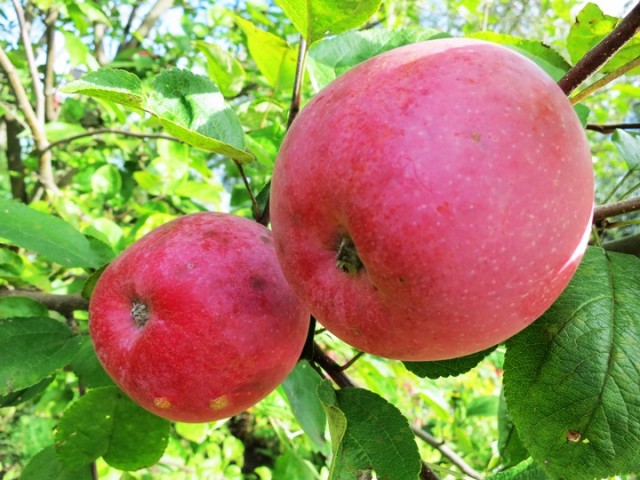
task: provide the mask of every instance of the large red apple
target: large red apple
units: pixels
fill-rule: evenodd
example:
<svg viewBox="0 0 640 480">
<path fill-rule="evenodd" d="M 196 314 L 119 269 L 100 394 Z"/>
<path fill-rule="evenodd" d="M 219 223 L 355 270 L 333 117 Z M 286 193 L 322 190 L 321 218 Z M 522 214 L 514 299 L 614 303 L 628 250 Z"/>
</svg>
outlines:
<svg viewBox="0 0 640 480">
<path fill-rule="evenodd" d="M 285 139 L 278 156 L 272 182 L 272 224 L 278 257 L 290 284 L 320 322 L 341 339 L 366 352 L 401 360 L 436 360 L 468 355 L 499 343 L 529 325 L 547 309 L 567 285 L 585 250 L 591 219 L 594 189 L 591 154 L 582 127 L 568 100 L 551 78 L 532 61 L 505 47 L 481 41 L 444 39 L 410 45 L 379 55 L 351 69 L 312 99 L 297 117 Z"/>
<path fill-rule="evenodd" d="M 293 368 L 301 352 L 307 333 L 310 315 L 294 295 L 283 276 L 275 255 L 270 231 L 255 222 L 228 214 L 200 213 L 185 216 L 159 227 L 135 243 L 110 264 L 99 279 L 92 296 L 89 309 L 90 332 L 98 357 L 113 380 L 137 403 L 156 414 L 175 421 L 202 422 L 229 417 L 255 404 L 280 384 Z"/>
</svg>

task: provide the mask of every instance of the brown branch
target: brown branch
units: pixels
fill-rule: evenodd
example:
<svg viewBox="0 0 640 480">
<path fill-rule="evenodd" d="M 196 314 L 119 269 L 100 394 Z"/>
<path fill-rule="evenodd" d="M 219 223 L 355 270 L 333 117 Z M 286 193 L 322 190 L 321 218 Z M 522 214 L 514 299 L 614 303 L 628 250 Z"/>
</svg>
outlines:
<svg viewBox="0 0 640 480">
<path fill-rule="evenodd" d="M 570 98 L 571 103 L 574 105 L 578 103 L 597 91 L 615 80 L 625 74 L 639 66 L 640 66 L 640 57 L 638 57 L 612 72 L 611 72 Z"/>
<path fill-rule="evenodd" d="M 298 49 L 298 53 L 295 76 L 289 113 L 287 123 L 287 130 L 290 127 L 300 110 L 306 59 L 308 46 L 306 41 L 303 36 L 300 36 L 300 41 Z M 266 198 L 265 207 L 261 214 L 257 219 L 259 223 L 266 226 L 270 223 L 270 198 Z"/>
<path fill-rule="evenodd" d="M 633 198 L 614 203 L 594 207 L 593 222 L 596 223 L 600 222 L 610 217 L 632 212 L 640 210 L 640 197 L 635 197 Z"/>
<path fill-rule="evenodd" d="M 20 28 L 21 39 L 24 47 L 28 66 L 35 96 L 35 111 L 36 117 L 41 124 L 44 124 L 45 116 L 45 97 L 43 87 L 38 70 L 32 45 L 29 36 L 29 27 L 25 17 L 24 11 L 22 6 L 18 0 L 12 0 Z"/>
<path fill-rule="evenodd" d="M 49 10 L 45 20 L 46 28 L 46 34 L 47 53 L 45 69 L 44 91 L 45 99 L 45 117 L 48 122 L 53 121 L 57 119 L 58 113 L 55 103 L 55 95 L 54 84 L 55 74 L 54 70 L 55 56 L 55 22 L 58 17 L 58 10 L 54 7 Z"/>
<path fill-rule="evenodd" d="M 104 47 L 104 43 L 103 39 L 107 28 L 105 24 L 101 23 L 94 22 L 94 56 L 99 65 L 105 65 L 107 62 L 105 55 Z"/>
<path fill-rule="evenodd" d="M 18 106 L 22 112 L 28 125 L 35 142 L 37 150 L 41 152 L 39 160 L 39 180 L 42 185 L 49 193 L 58 194 L 59 190 L 55 182 L 51 162 L 51 157 L 50 152 L 47 152 L 48 141 L 44 126 L 44 121 L 40 121 L 37 115 L 29 101 L 26 91 L 19 77 L 17 70 L 8 57 L 1 44 L 0 47 L 0 68 L 5 72 L 11 88 L 16 98 Z"/>
<path fill-rule="evenodd" d="M 412 430 L 417 437 L 424 441 L 437 450 L 463 472 L 468 476 L 474 479 L 483 479 L 482 475 L 470 466 L 455 452 L 442 441 L 434 437 L 427 432 L 412 425 Z"/>
<path fill-rule="evenodd" d="M 4 118 L 6 127 L 7 145 L 6 153 L 11 187 L 12 197 L 26 204 L 27 200 L 25 181 L 25 171 L 24 164 L 22 160 L 22 148 L 18 137 L 21 130 L 21 126 L 13 115 L 7 113 Z"/>
<path fill-rule="evenodd" d="M 70 315 L 76 310 L 87 310 L 89 304 L 88 300 L 78 294 L 70 294 L 64 295 L 50 294 L 29 290 L 4 290 L 0 289 L 0 298 L 7 297 L 25 297 L 39 302 L 46 306 L 48 309 L 56 311 L 65 316 Z"/>
<path fill-rule="evenodd" d="M 422 430 L 412 426 L 412 430 L 415 435 L 436 449 L 454 465 L 471 478 L 479 479 L 483 477 L 470 466 L 458 455 L 442 441 L 437 439 L 426 432 Z M 344 368 L 327 355 L 317 343 L 314 343 L 313 354 L 312 360 L 325 371 L 332 380 L 341 388 L 351 388 L 356 386 L 346 373 L 344 372 Z M 420 476 L 421 480 L 438 480 L 438 476 L 422 461 L 422 470 Z"/>
<path fill-rule="evenodd" d="M 124 28 L 123 33 L 122 40 L 118 48 L 117 53 L 120 53 L 124 48 L 132 28 L 135 17 L 140 4 L 138 3 L 133 5 L 130 13 Z"/>
<path fill-rule="evenodd" d="M 175 137 L 164 134 L 131 132 L 131 131 L 115 129 L 108 129 L 97 129 L 77 134 L 58 140 L 47 145 L 45 149 L 40 152 L 45 152 L 51 149 L 74 141 L 81 138 L 106 134 L 115 134 L 139 138 L 155 138 L 181 142 L 181 140 Z"/>
<path fill-rule="evenodd" d="M 303 36 L 300 36 L 300 38 L 294 83 L 287 125 L 287 129 L 290 127 L 300 110 L 301 103 L 302 89 L 307 52 L 307 43 Z"/>
<path fill-rule="evenodd" d="M 567 96 L 592 75 L 620 50 L 629 40 L 631 40 L 640 27 L 640 4 L 639 2 L 610 33 L 599 43 L 593 48 L 573 67 L 559 80 L 558 84 Z"/>
<path fill-rule="evenodd" d="M 160 16 L 173 6 L 173 0 L 157 0 L 156 3 L 148 13 L 136 31 L 131 36 L 129 40 L 124 39 L 119 48 L 118 53 L 125 50 L 139 47 L 140 43 L 139 38 L 144 38 L 147 36 L 158 20 Z"/>
<path fill-rule="evenodd" d="M 617 129 L 625 130 L 629 130 L 640 129 L 640 123 L 620 123 L 616 124 L 606 124 L 602 125 L 592 124 L 588 124 L 585 129 L 589 130 L 604 134 L 609 134 L 613 133 Z"/>
<path fill-rule="evenodd" d="M 234 159 L 232 160 L 238 169 L 244 185 L 246 190 L 249 194 L 252 205 L 252 214 L 255 220 L 259 220 L 261 215 L 259 205 L 250 185 L 249 181 L 243 167 L 241 163 Z"/>
</svg>

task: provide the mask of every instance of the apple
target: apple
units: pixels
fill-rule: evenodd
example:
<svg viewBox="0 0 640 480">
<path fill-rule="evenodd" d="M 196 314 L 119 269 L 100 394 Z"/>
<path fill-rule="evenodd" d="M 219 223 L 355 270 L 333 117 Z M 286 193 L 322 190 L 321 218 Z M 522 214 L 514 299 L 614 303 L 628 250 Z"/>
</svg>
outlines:
<svg viewBox="0 0 640 480">
<path fill-rule="evenodd" d="M 552 79 L 530 59 L 508 48 L 483 41 L 463 39 L 440 39 L 405 46 L 379 55 L 349 70 L 318 94 L 302 110 L 285 137 L 275 165 L 271 191 L 271 220 L 277 254 L 288 282 L 320 323 L 339 338 L 362 351 L 393 359 L 421 361 L 448 359 L 472 354 L 504 341 L 537 319 L 564 290 L 584 253 L 590 229 L 594 194 L 592 159 L 584 131 L 569 101 Z"/>
<path fill-rule="evenodd" d="M 297 299 L 283 276 L 276 257 L 270 230 L 256 223 L 230 214 L 198 213 L 181 217 L 154 230 L 133 244 L 107 267 L 97 282 L 89 305 L 89 329 L 98 357 L 107 372 L 121 389 L 141 406 L 158 415 L 175 421 L 204 422 L 230 417 L 254 405 L 280 384 L 296 364 L 306 339 L 310 315 Z"/>
</svg>

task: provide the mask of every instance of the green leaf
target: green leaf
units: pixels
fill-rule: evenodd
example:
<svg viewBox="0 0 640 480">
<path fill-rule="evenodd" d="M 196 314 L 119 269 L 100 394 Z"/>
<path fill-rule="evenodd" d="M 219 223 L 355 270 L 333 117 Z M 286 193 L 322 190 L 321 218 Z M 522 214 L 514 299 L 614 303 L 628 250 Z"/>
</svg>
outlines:
<svg viewBox="0 0 640 480">
<path fill-rule="evenodd" d="M 44 379 L 32 386 L 15 392 L 0 396 L 0 408 L 12 406 L 16 406 L 29 400 L 35 397 L 44 391 L 51 384 L 54 379 L 53 375 Z"/>
<path fill-rule="evenodd" d="M 305 432 L 316 446 L 321 446 L 326 443 L 324 435 L 326 424 L 326 417 L 324 409 L 318 397 L 317 392 L 318 387 L 322 381 L 322 377 L 314 370 L 306 360 L 299 362 L 282 384 L 293 413 Z"/>
<path fill-rule="evenodd" d="M 575 64 L 617 26 L 619 21 L 616 17 L 605 15 L 597 4 L 588 3 L 578 14 L 567 38 L 567 49 L 572 60 Z M 608 73 L 617 69 L 640 56 L 640 37 L 636 36 L 628 42 L 600 69 L 599 73 Z"/>
<path fill-rule="evenodd" d="M 174 426 L 176 433 L 185 439 L 195 443 L 200 444 L 205 441 L 209 432 L 209 424 L 205 423 L 188 423 L 176 422 Z"/>
<path fill-rule="evenodd" d="M 640 362 L 640 318 L 637 295 L 640 285 L 640 259 L 633 256 L 607 252 L 591 247 L 587 252 L 569 286 L 549 310 L 528 328 L 508 341 L 505 361 L 504 386 L 507 405 L 520 436 L 532 457 L 553 477 L 561 477 L 567 480 L 605 477 L 639 471 L 638 440 L 640 436 L 640 388 L 637 381 Z"/>
<path fill-rule="evenodd" d="M 579 103 L 575 105 L 574 104 L 574 109 L 578 117 L 583 128 L 587 126 L 588 120 L 589 114 L 590 116 L 591 111 L 586 105 Z"/>
<path fill-rule="evenodd" d="M 21 477 L 22 480 L 92 480 L 90 464 L 82 465 L 76 467 L 70 468 L 61 463 L 58 458 L 54 446 L 50 446 L 42 450 L 34 456 L 24 468 Z"/>
<path fill-rule="evenodd" d="M 362 25 L 377 12 L 382 2 L 381 0 L 275 0 L 299 31 L 310 44 L 324 37 L 339 34 Z"/>
<path fill-rule="evenodd" d="M 425 362 L 403 362 L 406 368 L 414 374 L 422 378 L 428 378 L 435 379 L 445 377 L 456 376 L 467 372 L 474 368 L 489 354 L 497 348 L 495 347 L 466 356 L 449 360 Z"/>
<path fill-rule="evenodd" d="M 100 261 L 86 238 L 65 221 L 57 217 L 36 211 L 23 204 L 12 200 L 0 199 L 0 237 L 20 247 L 34 251 L 65 267 L 90 267 L 94 268 L 100 266 Z"/>
<path fill-rule="evenodd" d="M 349 388 L 331 392 L 332 388 L 325 380 L 318 388 L 318 394 L 327 414 L 334 453 L 330 476 L 331 480 L 353 480 L 359 473 L 374 470 L 379 480 L 417 480 L 421 467 L 421 461 L 415 439 L 407 420 L 398 409 L 373 392 L 357 388 Z"/>
<path fill-rule="evenodd" d="M 259 70 L 269 83 L 275 90 L 282 89 L 286 91 L 291 91 L 294 82 L 297 58 L 297 54 L 295 50 L 288 45 L 284 40 L 270 33 L 258 28 L 250 22 L 236 15 L 235 21 L 239 27 L 247 37 L 247 47 L 251 56 L 255 62 Z"/>
<path fill-rule="evenodd" d="M 246 74 L 242 66 L 238 60 L 225 49 L 218 45 L 209 43 L 202 41 L 195 41 L 194 44 L 205 56 L 207 60 L 207 71 L 209 76 L 218 86 L 225 97 L 235 97 L 240 93 L 244 85 Z"/>
<path fill-rule="evenodd" d="M 319 478 L 318 474 L 313 469 L 297 452 L 289 448 L 287 448 L 283 453 L 277 456 L 274 466 L 271 478 L 279 480 L 298 480 L 315 479 Z"/>
<path fill-rule="evenodd" d="M 506 467 L 514 466 L 525 460 L 530 456 L 520 437 L 508 411 L 503 391 L 501 391 L 500 400 L 498 407 L 498 450 L 503 461 L 503 465 Z"/>
<path fill-rule="evenodd" d="M 218 87 L 207 78 L 188 71 L 174 68 L 163 72 L 154 79 L 146 107 L 149 112 L 156 116 L 165 129 L 174 136 L 193 146 L 227 156 L 244 163 L 252 161 L 254 157 L 244 149 L 244 134 L 240 122 L 235 113 L 225 101 Z"/>
<path fill-rule="evenodd" d="M 20 317 L 49 317 L 49 311 L 44 305 L 37 301 L 30 298 L 17 296 L 9 296 L 5 297 L 0 297 L 0 319 L 4 319 Z"/>
<path fill-rule="evenodd" d="M 155 464 L 161 457 L 167 445 L 170 423 L 166 420 L 152 414 L 136 404 L 116 387 L 105 387 L 91 390 L 68 407 L 61 419 L 55 434 L 55 443 L 58 456 L 62 463 L 72 468 L 87 464 L 102 456 L 109 465 L 122 470 L 135 470 Z"/>
<path fill-rule="evenodd" d="M 414 28 L 394 30 L 388 30 L 380 28 L 370 30 L 346 33 L 317 42 L 309 50 L 309 56 L 308 69 L 313 88 L 318 91 L 327 85 L 341 74 L 358 64 L 374 56 L 401 46 L 427 40 L 438 34 L 438 30 L 430 29 Z"/>
<path fill-rule="evenodd" d="M 621 129 L 617 129 L 612 136 L 614 144 L 630 170 L 634 170 L 640 167 L 640 139 L 636 136 L 626 132 Z"/>
<path fill-rule="evenodd" d="M 66 93 L 78 93 L 119 103 L 130 107 L 139 108 L 143 108 L 146 99 L 142 87 L 140 79 L 135 75 L 124 70 L 106 68 L 102 68 L 96 71 L 83 75 L 82 79 L 71 82 L 60 89 Z"/>
<path fill-rule="evenodd" d="M 530 458 L 515 466 L 497 474 L 489 477 L 487 480 L 548 480 L 547 476 L 537 463 L 536 463 Z"/>
<path fill-rule="evenodd" d="M 63 324 L 50 318 L 29 317 L 5 319 L 0 320 L 0 396 L 34 385 L 69 363 L 77 353 L 80 345 L 80 339 L 74 336 L 70 329 Z"/>
<path fill-rule="evenodd" d="M 471 38 L 478 39 L 492 42 L 507 46 L 515 47 L 519 51 L 524 52 L 532 56 L 543 60 L 550 65 L 563 72 L 569 70 L 571 66 L 559 53 L 549 46 L 540 41 L 522 38 L 510 35 L 491 32 L 487 31 L 473 33 L 467 37 Z"/>
<path fill-rule="evenodd" d="M 482 396 L 474 397 L 470 400 L 466 410 L 467 417 L 479 416 L 482 417 L 497 416 L 499 403 L 499 397 L 494 395 Z"/>
<path fill-rule="evenodd" d="M 94 193 L 106 196 L 111 198 L 119 194 L 122 187 L 122 180 L 119 170 L 113 165 L 109 164 L 105 164 L 96 169 L 91 178 L 91 186 Z"/>
<path fill-rule="evenodd" d="M 82 336 L 78 353 L 70 363 L 71 369 L 75 372 L 83 386 L 89 388 L 94 388 L 114 385 L 113 381 L 106 372 L 99 361 L 95 352 L 93 345 L 89 336 Z"/>
</svg>

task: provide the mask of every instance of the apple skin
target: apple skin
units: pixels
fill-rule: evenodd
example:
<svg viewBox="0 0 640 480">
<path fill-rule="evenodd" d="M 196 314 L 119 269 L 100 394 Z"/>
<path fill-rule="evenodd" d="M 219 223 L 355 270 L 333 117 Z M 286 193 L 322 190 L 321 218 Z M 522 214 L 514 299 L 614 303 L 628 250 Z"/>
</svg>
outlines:
<svg viewBox="0 0 640 480">
<path fill-rule="evenodd" d="M 585 250 L 591 222 L 594 193 L 592 159 L 584 131 L 567 98 L 550 77 L 532 61 L 505 47 L 477 40 L 440 39 L 401 47 L 373 58 L 349 70 L 313 98 L 295 119 L 279 151 L 271 187 L 271 216 L 276 250 L 286 278 L 319 322 L 340 339 L 363 351 L 394 359 L 420 361 L 448 359 L 472 354 L 504 341 L 534 321 L 554 302 L 571 278 Z M 353 248 L 340 249 L 343 242 Z"/>
<path fill-rule="evenodd" d="M 284 278 L 276 258 L 270 231 L 257 223 L 230 214 L 198 213 L 181 217 L 154 230 L 133 244 L 110 264 L 99 279 L 91 298 L 89 310 L 90 333 L 99 359 L 116 384 L 136 402 L 151 412 L 174 421 L 205 422 L 229 417 L 254 405 L 280 384 L 296 364 L 307 336 L 309 313 L 296 298 Z"/>
</svg>

